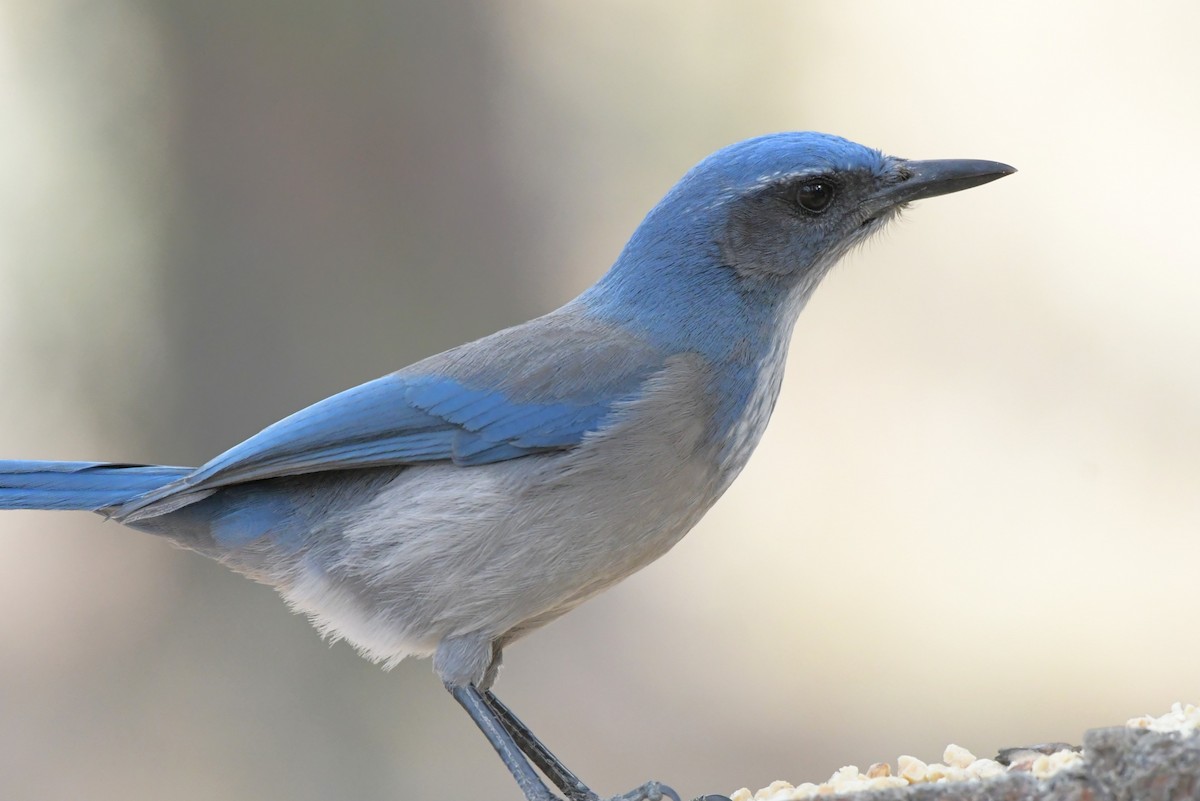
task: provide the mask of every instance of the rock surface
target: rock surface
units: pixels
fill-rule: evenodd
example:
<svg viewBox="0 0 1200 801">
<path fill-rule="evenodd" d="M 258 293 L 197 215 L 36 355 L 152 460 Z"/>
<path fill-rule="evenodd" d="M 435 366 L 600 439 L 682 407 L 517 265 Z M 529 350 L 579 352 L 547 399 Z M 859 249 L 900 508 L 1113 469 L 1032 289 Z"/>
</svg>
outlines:
<svg viewBox="0 0 1200 801">
<path fill-rule="evenodd" d="M 1084 761 L 1045 779 L 1039 779 L 1027 772 L 1013 772 L 984 780 L 926 784 L 842 794 L 820 795 L 821 801 L 1200 801 L 1200 733 L 1164 733 L 1122 726 L 1088 731 L 1084 736 Z"/>
</svg>

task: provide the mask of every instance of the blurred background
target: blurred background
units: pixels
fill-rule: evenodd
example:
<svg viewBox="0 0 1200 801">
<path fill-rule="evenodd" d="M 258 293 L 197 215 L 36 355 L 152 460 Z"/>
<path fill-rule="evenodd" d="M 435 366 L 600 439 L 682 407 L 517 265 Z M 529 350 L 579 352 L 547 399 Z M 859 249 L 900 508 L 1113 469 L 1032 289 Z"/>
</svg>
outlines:
<svg viewBox="0 0 1200 801">
<path fill-rule="evenodd" d="M 341 389 L 556 307 L 599 277 L 652 203 L 695 161 L 728 142 L 774 130 L 817 128 L 912 158 L 972 157 L 1009 161 L 1021 172 L 993 186 L 925 203 L 831 275 L 799 321 L 782 396 L 759 452 L 725 498 L 668 557 L 508 651 L 500 693 L 584 778 L 605 794 L 657 777 L 690 796 L 785 778 L 797 782 L 909 753 L 931 761 L 952 740 L 983 756 L 1002 746 L 1061 739 L 1200 696 L 1200 235 L 1196 220 L 1200 130 L 1200 5 L 1184 0 L 1130 6 L 1116 3 L 794 2 L 280 2 L 276 0 L 0 0 L 0 456 L 198 464 L 282 416 Z M 199 557 L 85 514 L 0 514 L 0 799 L 519 799 L 502 764 L 421 661 L 384 673 L 343 644 L 329 648 L 270 591 Z"/>
</svg>

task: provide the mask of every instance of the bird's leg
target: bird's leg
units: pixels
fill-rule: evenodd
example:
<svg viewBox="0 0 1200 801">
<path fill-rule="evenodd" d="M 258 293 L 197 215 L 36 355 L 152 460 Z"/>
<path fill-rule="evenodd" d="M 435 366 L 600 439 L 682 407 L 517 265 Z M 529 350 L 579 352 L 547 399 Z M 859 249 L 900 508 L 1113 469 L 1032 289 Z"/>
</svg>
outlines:
<svg viewBox="0 0 1200 801">
<path fill-rule="evenodd" d="M 492 745 L 513 776 L 528 801 L 558 801 L 536 774 L 522 754 L 522 750 L 477 689 L 471 685 L 456 685 L 446 684 L 447 689 L 467 712 Z"/>
<path fill-rule="evenodd" d="M 571 801 L 598 801 L 598 796 L 570 771 L 532 732 L 520 719 L 489 690 L 483 694 L 484 700 L 520 749 L 546 777 L 550 779 Z"/>
<path fill-rule="evenodd" d="M 572 801 L 599 801 L 599 796 L 588 787 L 551 752 L 514 713 L 489 690 L 483 694 L 484 701 L 494 713 L 496 718 L 524 754 Z M 653 780 L 627 793 L 615 797 L 610 801 L 659 801 L 662 797 L 680 801 L 678 794 L 671 788 Z"/>
</svg>

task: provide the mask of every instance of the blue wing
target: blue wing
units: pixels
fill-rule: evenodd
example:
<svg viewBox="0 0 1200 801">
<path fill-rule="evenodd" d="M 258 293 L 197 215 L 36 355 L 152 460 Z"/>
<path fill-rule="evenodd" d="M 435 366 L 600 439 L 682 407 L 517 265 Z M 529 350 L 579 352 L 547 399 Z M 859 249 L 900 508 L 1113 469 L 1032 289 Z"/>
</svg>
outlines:
<svg viewBox="0 0 1200 801">
<path fill-rule="evenodd" d="M 461 466 L 481 465 L 577 446 L 588 432 L 598 429 L 618 402 L 635 397 L 644 380 L 661 366 L 662 360 L 640 342 L 611 331 L 574 323 L 561 330 L 542 319 L 475 342 L 333 396 L 279 421 L 184 477 L 108 510 L 116 518 L 130 521 L 162 513 L 198 499 L 223 486 L 262 479 L 323 471 L 448 461 Z"/>
</svg>

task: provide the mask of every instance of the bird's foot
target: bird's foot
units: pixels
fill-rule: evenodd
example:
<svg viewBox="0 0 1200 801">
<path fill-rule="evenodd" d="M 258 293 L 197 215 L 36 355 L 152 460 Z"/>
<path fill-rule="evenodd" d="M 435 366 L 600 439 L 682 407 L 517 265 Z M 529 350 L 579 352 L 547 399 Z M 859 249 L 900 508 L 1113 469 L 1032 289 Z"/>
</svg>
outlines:
<svg viewBox="0 0 1200 801">
<path fill-rule="evenodd" d="M 669 786 L 656 781 L 649 781 L 644 784 L 626 793 L 612 797 L 609 801 L 663 801 L 667 799 L 674 801 L 681 801 L 679 794 Z"/>
</svg>

